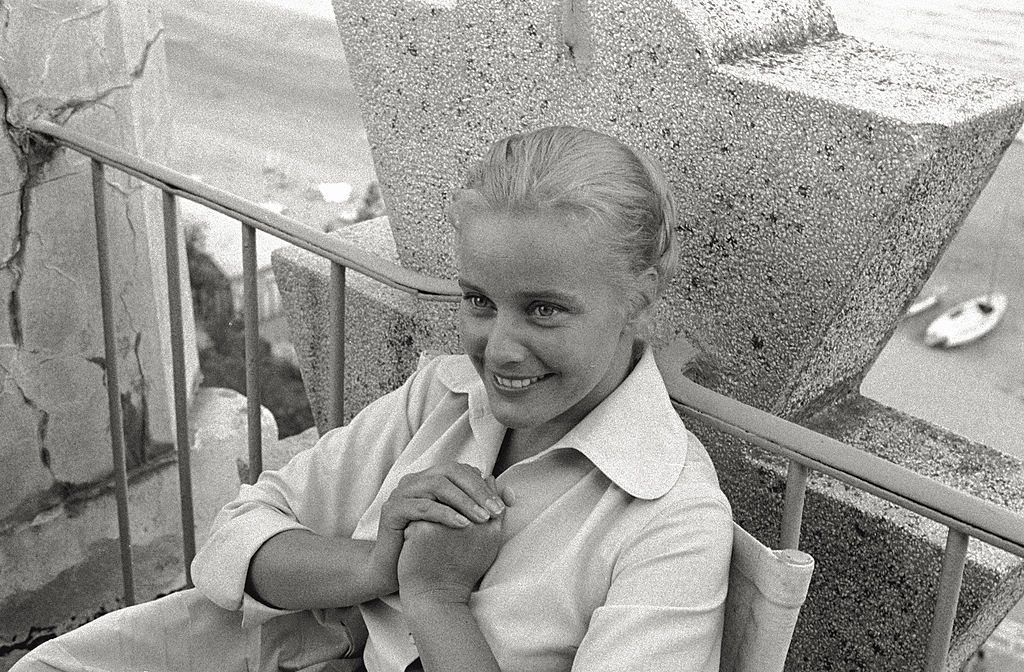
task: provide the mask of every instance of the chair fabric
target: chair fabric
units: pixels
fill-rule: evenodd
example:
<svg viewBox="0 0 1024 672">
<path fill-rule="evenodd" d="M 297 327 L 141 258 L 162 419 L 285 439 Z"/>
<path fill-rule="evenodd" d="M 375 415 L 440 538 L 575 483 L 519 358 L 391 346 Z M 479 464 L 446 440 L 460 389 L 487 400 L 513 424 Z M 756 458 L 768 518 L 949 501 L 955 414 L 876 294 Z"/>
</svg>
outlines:
<svg viewBox="0 0 1024 672">
<path fill-rule="evenodd" d="M 806 596 L 814 565 L 813 557 L 799 550 L 771 550 L 734 523 L 734 540 L 725 613 L 720 672 L 782 672 L 795 626 Z"/>
</svg>

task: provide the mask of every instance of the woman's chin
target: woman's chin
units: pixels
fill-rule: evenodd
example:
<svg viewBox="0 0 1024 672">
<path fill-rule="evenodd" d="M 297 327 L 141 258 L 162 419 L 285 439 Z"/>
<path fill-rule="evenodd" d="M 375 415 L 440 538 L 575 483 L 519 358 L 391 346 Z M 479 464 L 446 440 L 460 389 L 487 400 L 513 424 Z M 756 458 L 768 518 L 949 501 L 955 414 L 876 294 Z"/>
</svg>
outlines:
<svg viewBox="0 0 1024 672">
<path fill-rule="evenodd" d="M 524 409 L 508 408 L 508 403 L 502 403 L 494 404 L 492 401 L 491 406 L 492 414 L 499 423 L 511 429 L 521 430 L 531 428 L 541 424 L 542 420 L 537 419 L 535 414 L 524 412 Z"/>
</svg>

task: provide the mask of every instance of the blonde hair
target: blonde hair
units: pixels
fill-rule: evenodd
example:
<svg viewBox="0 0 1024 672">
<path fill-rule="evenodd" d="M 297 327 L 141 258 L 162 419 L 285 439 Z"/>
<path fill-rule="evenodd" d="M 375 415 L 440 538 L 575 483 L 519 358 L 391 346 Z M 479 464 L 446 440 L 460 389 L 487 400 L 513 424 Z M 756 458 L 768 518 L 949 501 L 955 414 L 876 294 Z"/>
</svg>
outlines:
<svg viewBox="0 0 1024 672">
<path fill-rule="evenodd" d="M 655 296 L 636 291 L 632 302 L 634 311 L 640 313 L 655 301 L 674 275 L 678 261 L 676 234 L 676 204 L 661 169 L 644 154 L 603 133 L 575 127 L 556 126 L 507 137 L 492 144 L 482 159 L 470 169 L 465 188 L 456 194 L 451 211 L 456 230 L 464 218 L 480 212 L 497 212 L 521 215 L 535 213 L 564 215 L 567 222 L 598 229 L 610 252 L 620 261 L 631 282 L 653 268 L 657 277 Z"/>
</svg>

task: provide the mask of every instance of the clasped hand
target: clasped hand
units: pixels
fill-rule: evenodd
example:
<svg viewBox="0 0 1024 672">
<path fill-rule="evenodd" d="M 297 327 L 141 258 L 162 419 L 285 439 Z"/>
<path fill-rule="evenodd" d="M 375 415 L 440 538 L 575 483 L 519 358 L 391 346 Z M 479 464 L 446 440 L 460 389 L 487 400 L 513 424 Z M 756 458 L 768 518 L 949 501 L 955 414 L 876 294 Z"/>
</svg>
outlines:
<svg viewBox="0 0 1024 672">
<path fill-rule="evenodd" d="M 509 489 L 499 490 L 493 477 L 484 478 L 476 468 L 461 463 L 445 463 L 403 477 L 382 508 L 377 541 L 373 553 L 375 565 L 390 587 L 400 589 L 403 599 L 424 599 L 445 602 L 467 602 L 470 594 L 494 560 L 502 542 L 502 529 L 505 507 L 514 503 Z"/>
</svg>

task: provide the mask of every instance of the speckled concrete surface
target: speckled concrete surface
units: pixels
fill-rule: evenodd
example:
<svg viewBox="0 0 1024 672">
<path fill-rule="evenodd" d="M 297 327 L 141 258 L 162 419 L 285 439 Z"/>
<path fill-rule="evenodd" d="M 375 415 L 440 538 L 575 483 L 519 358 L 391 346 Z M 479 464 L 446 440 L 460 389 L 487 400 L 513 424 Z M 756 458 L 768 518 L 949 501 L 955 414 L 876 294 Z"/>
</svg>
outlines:
<svg viewBox="0 0 1024 672">
<path fill-rule="evenodd" d="M 1023 119 L 1024 90 L 987 76 L 961 73 L 835 34 L 827 12 L 817 3 L 709 3 L 680 10 L 668 3 L 588 3 L 589 14 L 572 19 L 557 3 L 460 3 L 457 9 L 397 2 L 339 2 L 339 19 L 403 265 L 451 276 L 450 229 L 442 214 L 468 163 L 496 136 L 549 123 L 575 123 L 608 131 L 651 151 L 662 163 L 686 206 L 681 228 L 685 261 L 670 298 L 672 324 L 700 342 L 721 365 L 724 389 L 743 400 L 783 413 L 794 413 L 823 392 L 855 381 L 886 339 L 901 308 L 914 295 Z"/>
<path fill-rule="evenodd" d="M 680 330 L 703 350 L 713 387 L 755 405 L 799 420 L 848 398 L 890 335 L 899 315 L 921 286 L 1024 120 L 1024 88 L 991 77 L 960 72 L 839 35 L 822 2 L 657 2 L 595 1 L 580 5 L 550 1 L 425 3 L 390 0 L 337 1 L 338 18 L 403 265 L 441 275 L 452 275 L 451 232 L 442 214 L 467 165 L 497 136 L 546 124 L 571 123 L 604 130 L 645 148 L 661 162 L 683 205 L 679 231 L 683 259 L 662 315 L 669 332 Z M 807 520 L 822 570 L 812 589 L 790 667 L 803 670 L 912 669 L 921 650 L 937 561 L 936 536 L 903 514 L 825 480 L 814 480 Z M 774 531 L 781 471 L 709 434 L 738 514 L 756 532 Z M 957 656 L 984 631 L 1017 589 L 1010 564 L 993 565 L 978 544 L 972 547 L 965 602 L 986 618 L 958 622 Z M 859 415 L 843 404 L 837 408 L 872 446 L 899 445 L 899 460 L 917 468 L 926 463 L 927 449 L 900 434 L 917 423 L 903 416 Z M 997 464 L 982 460 L 979 472 L 962 476 L 1022 510 L 1009 485 L 993 481 Z M 932 450 L 956 452 L 961 438 L 941 434 Z"/>
<path fill-rule="evenodd" d="M 454 304 L 428 304 L 350 271 L 346 275 L 346 332 L 345 415 L 347 419 L 369 402 L 400 386 L 414 369 L 420 351 L 432 349 L 453 352 L 456 342 Z M 322 433 L 328 429 L 327 410 L 329 395 L 329 290 L 330 262 L 298 248 L 286 247 L 273 252 L 273 268 L 287 316 L 291 341 L 294 345 L 318 429 Z M 393 238 L 386 217 L 361 223 L 338 231 L 346 240 L 391 260 L 396 258 Z"/>
<path fill-rule="evenodd" d="M 899 411 L 855 393 L 808 419 L 805 424 L 811 428 L 969 494 L 1019 513 L 1024 513 L 1024 464 L 1017 458 L 976 443 L 927 422 L 906 416 Z M 962 660 L 979 646 L 998 624 L 1002 616 L 1024 597 L 1024 566 L 1021 559 L 973 539 L 958 612 L 957 636 L 952 644 L 954 660 Z M 900 527 L 914 531 L 940 549 L 945 542 L 946 528 L 911 514 Z M 913 600 L 918 592 L 923 595 L 933 595 L 938 572 L 908 576 L 903 600 Z M 919 552 L 913 536 L 895 535 L 888 540 L 889 549 L 882 559 L 911 557 Z M 873 497 L 848 492 L 837 495 L 838 500 L 848 499 L 858 508 L 869 512 L 877 508 L 890 508 Z M 864 585 L 869 586 L 870 573 L 865 572 Z M 925 612 L 917 612 L 918 617 L 928 616 Z M 920 627 L 929 626 L 925 619 Z M 885 600 L 899 605 L 898 600 Z"/>
</svg>

